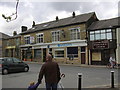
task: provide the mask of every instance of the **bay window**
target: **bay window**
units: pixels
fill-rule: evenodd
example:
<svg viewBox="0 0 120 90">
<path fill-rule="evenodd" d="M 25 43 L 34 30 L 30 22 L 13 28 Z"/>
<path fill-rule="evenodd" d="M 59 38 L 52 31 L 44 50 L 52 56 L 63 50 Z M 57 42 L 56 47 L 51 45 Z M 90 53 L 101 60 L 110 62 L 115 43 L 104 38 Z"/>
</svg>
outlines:
<svg viewBox="0 0 120 90">
<path fill-rule="evenodd" d="M 90 41 L 98 40 L 111 39 L 112 39 L 112 33 L 111 29 L 106 29 L 108 30 L 100 30 L 94 31 L 90 31 Z"/>
</svg>

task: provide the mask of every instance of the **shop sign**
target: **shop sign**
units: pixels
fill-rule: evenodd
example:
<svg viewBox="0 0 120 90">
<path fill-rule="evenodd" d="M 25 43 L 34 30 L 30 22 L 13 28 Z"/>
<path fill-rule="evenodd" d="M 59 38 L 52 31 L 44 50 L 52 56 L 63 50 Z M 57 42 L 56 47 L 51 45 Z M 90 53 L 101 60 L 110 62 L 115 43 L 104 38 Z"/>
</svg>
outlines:
<svg viewBox="0 0 120 90">
<path fill-rule="evenodd" d="M 109 48 L 109 41 L 107 40 L 101 40 L 99 41 L 94 41 L 92 44 L 93 49 L 100 49 L 105 48 Z"/>
<path fill-rule="evenodd" d="M 17 48 L 15 46 L 7 46 L 6 49 L 10 49 Z"/>
<path fill-rule="evenodd" d="M 56 46 L 61 47 L 72 46 L 72 44 L 70 43 L 66 43 L 68 44 L 59 44 Z"/>
</svg>

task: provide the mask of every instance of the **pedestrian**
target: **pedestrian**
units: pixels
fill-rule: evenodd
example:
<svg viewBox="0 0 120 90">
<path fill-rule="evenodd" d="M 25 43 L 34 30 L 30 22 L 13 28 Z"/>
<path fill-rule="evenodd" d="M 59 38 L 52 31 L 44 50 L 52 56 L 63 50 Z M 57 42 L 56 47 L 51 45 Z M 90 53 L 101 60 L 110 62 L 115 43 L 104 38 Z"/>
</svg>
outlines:
<svg viewBox="0 0 120 90">
<path fill-rule="evenodd" d="M 111 68 L 114 68 L 115 64 L 115 59 L 112 57 L 110 57 L 109 61 L 111 65 Z"/>
<path fill-rule="evenodd" d="M 46 89 L 47 90 L 57 90 L 57 85 L 60 79 L 61 79 L 60 76 L 60 70 L 59 65 L 55 62 L 52 61 L 52 57 L 49 53 L 46 57 L 46 62 L 43 64 L 39 73 L 38 80 L 38 81 L 40 84 L 43 77 L 44 76 L 45 77 Z"/>
<path fill-rule="evenodd" d="M 35 84 L 34 80 L 33 82 L 30 82 L 30 87 L 29 85 L 28 90 L 36 90 L 40 83 L 38 82 Z"/>
</svg>

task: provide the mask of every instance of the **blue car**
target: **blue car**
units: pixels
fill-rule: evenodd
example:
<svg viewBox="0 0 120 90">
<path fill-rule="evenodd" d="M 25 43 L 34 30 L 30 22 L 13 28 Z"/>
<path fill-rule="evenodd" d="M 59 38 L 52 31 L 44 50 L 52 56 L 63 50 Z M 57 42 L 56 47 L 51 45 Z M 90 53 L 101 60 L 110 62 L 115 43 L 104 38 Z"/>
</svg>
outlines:
<svg viewBox="0 0 120 90">
<path fill-rule="evenodd" d="M 16 72 L 21 71 L 28 72 L 29 71 L 29 67 L 28 64 L 25 63 L 19 59 L 12 57 L 3 57 L 5 58 L 0 58 L 0 71 L 3 75 L 7 74 L 11 72 Z"/>
</svg>

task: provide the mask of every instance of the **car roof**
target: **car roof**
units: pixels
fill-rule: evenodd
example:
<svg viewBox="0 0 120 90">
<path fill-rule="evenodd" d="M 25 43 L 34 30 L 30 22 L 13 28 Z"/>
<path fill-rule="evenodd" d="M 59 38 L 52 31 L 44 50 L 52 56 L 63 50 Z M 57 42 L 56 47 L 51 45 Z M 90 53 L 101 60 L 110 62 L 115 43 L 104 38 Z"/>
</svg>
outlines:
<svg viewBox="0 0 120 90">
<path fill-rule="evenodd" d="M 13 57 L 0 57 L 0 59 L 11 58 L 15 58 Z"/>
</svg>

